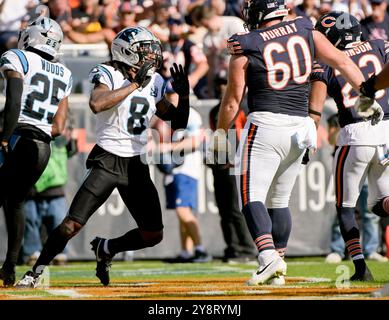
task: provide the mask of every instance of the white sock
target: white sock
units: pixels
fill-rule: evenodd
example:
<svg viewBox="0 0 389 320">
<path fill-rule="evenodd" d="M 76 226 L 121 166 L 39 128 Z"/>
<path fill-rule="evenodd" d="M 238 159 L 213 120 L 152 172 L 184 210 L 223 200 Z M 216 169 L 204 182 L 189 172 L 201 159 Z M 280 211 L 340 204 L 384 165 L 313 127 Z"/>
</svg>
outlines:
<svg viewBox="0 0 389 320">
<path fill-rule="evenodd" d="M 268 264 L 272 261 L 277 257 L 279 257 L 279 255 L 277 251 L 273 249 L 268 249 L 270 250 L 264 250 L 259 253 L 258 258 L 259 264 L 262 266 L 264 266 Z"/>
<path fill-rule="evenodd" d="M 191 256 L 190 252 L 189 252 L 186 250 L 182 250 L 179 255 L 180 257 L 185 259 L 189 259 Z"/>
<path fill-rule="evenodd" d="M 195 250 L 202 252 L 205 252 L 205 250 L 204 246 L 200 244 L 200 245 L 195 246 Z"/>
</svg>

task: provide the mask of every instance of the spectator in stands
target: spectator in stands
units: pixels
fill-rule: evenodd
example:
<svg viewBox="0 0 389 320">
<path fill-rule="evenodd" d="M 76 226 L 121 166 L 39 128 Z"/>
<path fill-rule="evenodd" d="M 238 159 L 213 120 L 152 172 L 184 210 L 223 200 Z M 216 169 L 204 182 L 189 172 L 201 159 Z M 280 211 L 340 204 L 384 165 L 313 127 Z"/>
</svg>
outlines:
<svg viewBox="0 0 389 320">
<path fill-rule="evenodd" d="M 63 22 L 61 24 L 62 29 L 67 38 L 76 43 L 93 43 L 106 42 L 109 47 L 118 32 L 123 29 L 127 27 L 134 27 L 137 25 L 136 18 L 138 12 L 140 12 L 140 7 L 136 5 L 132 5 L 130 1 L 124 1 L 120 6 L 118 10 L 119 12 L 119 25 L 112 29 L 108 28 L 103 28 L 102 30 L 90 33 L 83 33 L 73 30 L 70 24 Z"/>
<path fill-rule="evenodd" d="M 210 72 L 208 72 L 208 97 L 215 97 L 214 83 L 215 77 L 223 70 L 227 70 L 229 62 L 230 56 L 227 49 L 227 39 L 236 33 L 245 31 L 243 20 L 237 17 L 227 16 L 222 16 L 217 13 L 214 8 L 206 6 L 202 6 L 193 17 L 195 23 L 199 24 L 208 29 L 208 31 L 203 40 L 203 49 L 207 57 Z"/>
<path fill-rule="evenodd" d="M 186 38 L 186 32 L 188 28 L 184 21 L 183 17 L 178 13 L 168 18 L 169 32 L 169 42 L 165 45 L 164 56 L 164 61 L 163 68 L 161 72 L 167 82 L 167 85 L 170 85 L 170 74 L 169 69 L 173 62 L 179 63 L 183 65 L 185 70 L 188 74 L 189 81 L 191 89 L 193 89 L 199 98 L 203 98 L 205 96 L 201 94 L 201 85 L 206 87 L 206 78 L 204 77 L 208 71 L 208 64 L 207 59 L 200 47 Z"/>
<path fill-rule="evenodd" d="M 30 0 L 3 0 L 0 5 L 0 54 L 8 50 L 17 46 L 18 35 L 20 30 L 22 17 L 27 13 L 27 9 L 28 5 L 32 5 Z"/>
<path fill-rule="evenodd" d="M 243 1 L 241 0 L 226 0 L 225 3 L 225 9 L 223 15 L 226 16 L 235 16 L 241 18 L 242 18 L 241 10 L 243 3 Z"/>
<path fill-rule="evenodd" d="M 236 177 L 230 173 L 228 165 L 210 165 L 213 173 L 214 181 L 214 187 L 215 197 L 221 220 L 220 221 L 223 236 L 226 246 L 224 252 L 223 261 L 247 259 L 255 258 L 255 253 L 253 244 L 243 215 L 239 208 L 238 190 L 236 184 Z M 223 71 L 215 79 L 215 86 L 218 98 L 223 97 L 227 84 L 227 73 Z M 238 142 L 240 137 L 241 131 L 244 127 L 246 120 L 245 112 L 241 110 L 236 119 L 232 129 L 236 130 Z M 218 115 L 220 106 L 220 101 L 210 112 L 210 128 L 215 131 L 216 128 Z"/>
<path fill-rule="evenodd" d="M 228 3 L 232 4 L 229 7 L 229 8 L 240 0 L 226 0 L 228 1 L 222 0 L 178 0 L 177 8 L 181 14 L 186 15 L 192 11 L 195 7 L 199 7 L 208 6 L 213 8 L 218 15 L 229 15 L 231 14 L 226 14 L 227 4 Z M 239 12 L 241 8 L 239 6 Z"/>
<path fill-rule="evenodd" d="M 190 40 L 201 47 L 203 47 L 203 41 L 204 37 L 208 31 L 205 27 L 196 22 L 193 18 L 193 17 L 197 17 L 199 11 L 201 11 L 201 6 L 195 6 L 194 8 L 185 15 L 185 21 L 189 27 L 188 38 Z"/>
<path fill-rule="evenodd" d="M 67 205 L 65 195 L 65 186 L 68 178 L 67 171 L 67 159 L 77 153 L 77 140 L 73 137 L 71 127 L 66 134 L 58 137 L 51 143 L 51 155 L 47 167 L 40 178 L 35 185 L 31 193 L 24 206 L 26 218 L 26 222 L 23 245 L 21 252 L 23 264 L 33 265 L 39 256 L 42 246 L 41 231 L 43 225 L 46 229 L 46 234 L 50 234 L 62 221 L 66 215 L 67 209 Z M 53 262 L 56 264 L 64 264 L 68 258 L 64 252 L 55 257 Z"/>
<path fill-rule="evenodd" d="M 154 13 L 154 18 L 148 27 L 157 37 L 161 40 L 162 44 L 167 43 L 169 39 L 169 32 L 168 19 L 170 14 L 174 12 L 170 3 L 166 1 L 166 2 L 155 3 L 153 7 Z"/>
<path fill-rule="evenodd" d="M 372 10 L 372 14 L 368 17 L 361 21 L 362 35 L 362 40 L 371 40 L 376 39 L 389 40 L 389 16 L 386 10 L 387 8 L 387 4 L 386 0 L 370 0 Z"/>
<path fill-rule="evenodd" d="M 331 0 L 321 0 L 320 2 L 320 6 L 318 12 L 319 10 L 318 16 L 319 16 L 323 15 L 332 11 L 333 1 Z"/>
<path fill-rule="evenodd" d="M 71 22 L 72 28 L 80 32 L 87 33 L 99 31 L 102 29 L 102 20 L 103 16 L 99 4 L 99 0 L 80 0 L 80 6 L 71 10 L 72 21 Z"/>
<path fill-rule="evenodd" d="M 56 22 L 60 23 L 64 21 L 68 22 L 66 23 L 71 23 L 72 11 L 69 5 L 68 1 L 58 0 L 48 0 L 47 5 L 50 11 L 50 18 L 54 19 Z"/>
<path fill-rule="evenodd" d="M 121 0 L 99 0 L 99 3 L 101 7 L 100 20 L 102 27 L 112 29 L 118 26 L 118 10 L 121 4 Z"/>
<path fill-rule="evenodd" d="M 315 24 L 318 17 L 319 16 L 317 7 L 316 6 L 316 1 L 314 0 L 303 0 L 301 4 L 295 6 L 295 11 L 297 15 L 297 16 L 301 16 L 310 20 L 313 24 L 314 25 Z"/>
</svg>

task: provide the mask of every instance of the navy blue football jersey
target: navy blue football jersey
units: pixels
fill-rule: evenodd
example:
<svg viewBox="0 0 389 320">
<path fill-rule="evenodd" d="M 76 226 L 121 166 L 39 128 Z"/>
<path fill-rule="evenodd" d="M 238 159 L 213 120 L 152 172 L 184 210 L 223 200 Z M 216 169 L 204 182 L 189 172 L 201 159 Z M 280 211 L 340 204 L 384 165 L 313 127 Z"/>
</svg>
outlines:
<svg viewBox="0 0 389 320">
<path fill-rule="evenodd" d="M 311 22 L 306 19 L 300 17 L 290 21 L 285 21 L 271 27 L 255 30 L 245 33 L 239 33 L 232 36 L 228 41 L 228 47 L 231 54 L 242 54 L 248 57 L 248 64 L 246 78 L 246 82 L 248 89 L 248 102 L 249 112 L 260 111 L 266 111 L 297 116 L 308 116 L 308 97 L 310 84 L 309 79 L 313 64 L 314 47 Z"/>
<path fill-rule="evenodd" d="M 337 104 L 340 126 L 343 127 L 351 123 L 363 121 L 357 114 L 354 108 L 358 95 L 352 87 L 337 70 L 330 67 L 324 64 L 319 63 L 315 63 L 311 77 L 311 81 L 321 81 L 327 84 L 327 94 L 332 97 Z M 350 48 L 344 51 L 360 69 L 366 79 L 373 74 L 378 74 L 389 59 L 389 42 L 382 40 L 368 40 L 370 41 L 356 43 Z M 376 93 L 376 99 L 383 109 L 385 113 L 384 119 L 389 119 L 389 105 L 388 101 L 389 95 L 389 89 L 381 90 Z"/>
</svg>

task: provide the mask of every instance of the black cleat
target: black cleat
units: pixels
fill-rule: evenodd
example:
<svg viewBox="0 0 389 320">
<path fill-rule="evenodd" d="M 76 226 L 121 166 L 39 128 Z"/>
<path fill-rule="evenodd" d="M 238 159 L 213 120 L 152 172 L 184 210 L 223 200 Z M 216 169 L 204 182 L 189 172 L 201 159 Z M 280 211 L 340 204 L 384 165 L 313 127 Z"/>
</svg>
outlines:
<svg viewBox="0 0 389 320">
<path fill-rule="evenodd" d="M 109 274 L 109 270 L 112 264 L 112 260 L 113 256 L 108 254 L 104 251 L 104 244 L 107 239 L 97 237 L 90 243 L 92 246 L 92 251 L 94 251 L 96 258 L 97 263 L 96 270 L 96 275 L 100 280 L 101 283 L 105 286 L 109 285 L 110 279 Z"/>
<path fill-rule="evenodd" d="M 0 279 L 3 280 L 3 286 L 6 287 L 12 287 L 14 284 L 16 280 L 15 272 L 6 272 L 2 267 L 0 270 Z"/>
<path fill-rule="evenodd" d="M 195 250 L 195 253 L 192 259 L 191 258 L 191 262 L 198 263 L 203 263 L 212 261 L 212 256 L 210 256 L 207 252 L 199 250 Z"/>
<path fill-rule="evenodd" d="M 360 281 L 369 282 L 374 281 L 373 275 L 371 274 L 370 270 L 366 267 L 365 271 L 363 272 L 355 272 L 355 273 L 350 279 L 350 281 Z"/>
</svg>

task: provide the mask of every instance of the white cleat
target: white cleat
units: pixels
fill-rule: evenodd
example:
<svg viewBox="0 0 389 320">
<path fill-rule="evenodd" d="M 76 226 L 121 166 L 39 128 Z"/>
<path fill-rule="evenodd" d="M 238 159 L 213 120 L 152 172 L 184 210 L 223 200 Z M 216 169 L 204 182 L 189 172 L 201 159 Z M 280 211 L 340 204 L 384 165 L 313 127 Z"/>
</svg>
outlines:
<svg viewBox="0 0 389 320">
<path fill-rule="evenodd" d="M 284 286 L 285 284 L 285 279 L 284 275 L 279 276 L 275 277 L 274 277 L 268 280 L 267 283 L 268 285 L 275 286 Z"/>
<path fill-rule="evenodd" d="M 36 274 L 31 271 L 29 271 L 25 273 L 22 279 L 18 281 L 15 285 L 16 288 L 24 289 L 25 288 L 37 288 L 39 285 L 40 281 L 40 275 Z"/>
<path fill-rule="evenodd" d="M 383 256 L 377 252 L 373 252 L 372 254 L 368 255 L 367 259 L 370 260 L 381 262 L 388 262 L 389 259 L 387 257 Z"/>
<path fill-rule="evenodd" d="M 285 262 L 281 257 L 277 256 L 276 258 L 266 265 L 265 266 L 261 266 L 253 273 L 251 278 L 245 283 L 250 286 L 255 286 L 261 284 L 265 284 L 269 279 L 286 275 L 287 267 L 286 263 Z"/>
</svg>

